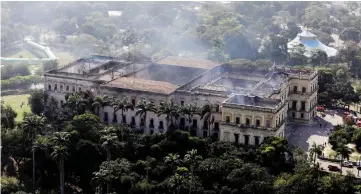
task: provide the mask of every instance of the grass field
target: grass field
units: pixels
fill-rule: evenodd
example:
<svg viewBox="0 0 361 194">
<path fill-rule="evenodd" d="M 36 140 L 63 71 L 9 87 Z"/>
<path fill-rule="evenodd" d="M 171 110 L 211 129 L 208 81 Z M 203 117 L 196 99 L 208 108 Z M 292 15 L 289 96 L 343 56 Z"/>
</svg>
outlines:
<svg viewBox="0 0 361 194">
<path fill-rule="evenodd" d="M 58 58 L 59 58 L 59 67 L 61 67 L 68 64 L 69 63 L 75 61 L 75 57 L 70 54 L 69 52 L 65 52 L 61 51 L 52 50 L 53 54 Z"/>
<path fill-rule="evenodd" d="M 33 55 L 33 54 L 26 50 L 23 50 L 19 52 L 10 56 L 7 56 L 7 58 L 20 58 L 18 57 L 22 56 L 22 58 L 37 58 L 37 57 Z"/>
<path fill-rule="evenodd" d="M 29 94 L 26 94 L 22 95 L 16 95 L 2 96 L 1 99 L 2 100 L 4 101 L 5 105 L 9 105 L 14 109 L 17 114 L 17 116 L 16 120 L 19 121 L 23 119 L 23 113 L 26 112 L 31 112 L 30 109 L 31 108 L 27 105 L 28 101 Z M 20 106 L 23 101 L 24 102 L 24 106 L 23 104 L 22 109 Z"/>
</svg>

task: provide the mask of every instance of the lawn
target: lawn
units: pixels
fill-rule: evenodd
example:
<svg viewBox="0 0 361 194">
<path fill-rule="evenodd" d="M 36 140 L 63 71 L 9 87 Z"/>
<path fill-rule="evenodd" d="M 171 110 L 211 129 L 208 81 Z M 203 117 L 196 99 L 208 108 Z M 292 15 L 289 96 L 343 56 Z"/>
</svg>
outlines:
<svg viewBox="0 0 361 194">
<path fill-rule="evenodd" d="M 55 50 L 52 49 L 53 54 L 58 58 L 59 58 L 59 67 L 61 67 L 70 63 L 71 62 L 75 61 L 75 57 L 68 52 L 59 51 Z"/>
<path fill-rule="evenodd" d="M 23 59 L 24 58 L 39 58 L 37 57 L 30 52 L 24 49 L 20 51 L 19 52 L 14 54 L 10 56 L 7 56 L 7 58 L 20 58 L 21 55 Z"/>
<path fill-rule="evenodd" d="M 23 118 L 23 113 L 26 112 L 31 112 L 30 109 L 31 108 L 27 105 L 28 101 L 29 94 L 24 94 L 22 95 L 16 95 L 2 96 L 1 99 L 2 100 L 4 101 L 5 105 L 9 105 L 14 109 L 17 114 L 17 118 L 16 119 L 17 121 L 21 121 Z M 24 102 L 24 106 L 23 104 L 22 109 L 20 106 L 23 101 Z"/>
</svg>

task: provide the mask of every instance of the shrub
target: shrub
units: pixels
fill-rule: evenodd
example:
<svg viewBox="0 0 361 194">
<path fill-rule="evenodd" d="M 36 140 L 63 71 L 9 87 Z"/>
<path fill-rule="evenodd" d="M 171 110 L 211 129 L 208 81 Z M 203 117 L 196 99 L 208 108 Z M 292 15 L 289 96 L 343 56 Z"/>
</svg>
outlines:
<svg viewBox="0 0 361 194">
<path fill-rule="evenodd" d="M 30 88 L 32 84 L 38 84 L 43 82 L 43 77 L 36 75 L 30 75 L 28 76 L 19 76 L 13 77 L 9 79 L 5 80 L 1 80 L 1 84 L 2 90 L 7 90 L 24 89 L 28 89 Z"/>
</svg>

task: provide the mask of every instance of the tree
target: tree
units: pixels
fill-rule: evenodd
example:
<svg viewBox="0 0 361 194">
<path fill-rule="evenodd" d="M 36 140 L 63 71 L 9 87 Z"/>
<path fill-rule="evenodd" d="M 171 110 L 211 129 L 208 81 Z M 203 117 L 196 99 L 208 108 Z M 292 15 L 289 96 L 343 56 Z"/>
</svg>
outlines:
<svg viewBox="0 0 361 194">
<path fill-rule="evenodd" d="M 173 118 L 177 118 L 179 117 L 178 110 L 178 106 L 173 103 L 173 101 L 169 102 L 162 102 L 158 108 L 158 112 L 157 110 L 158 116 L 162 115 L 166 115 L 166 119 L 168 128 L 169 130 L 169 120 L 170 122 L 170 126 L 173 127 Z"/>
<path fill-rule="evenodd" d="M 314 141 L 309 151 L 310 157 L 312 161 L 313 159 L 314 164 L 316 164 L 316 158 L 320 156 L 320 154 L 321 156 L 324 148 L 325 147 L 321 145 L 317 145 Z"/>
<path fill-rule="evenodd" d="M 33 192 L 34 194 L 36 189 L 35 186 L 35 148 L 34 150 L 35 142 L 35 137 L 38 132 L 41 132 L 41 130 L 45 129 L 45 119 L 44 117 L 30 114 L 24 118 L 22 125 L 23 128 L 25 133 L 32 139 L 33 149 L 32 153 L 33 167 L 33 176 L 32 180 L 33 184 Z"/>
<path fill-rule="evenodd" d="M 76 94 L 69 95 L 71 96 L 67 99 L 66 100 L 65 106 L 69 107 L 76 115 L 78 115 L 84 112 L 86 108 L 87 103 L 83 96 L 79 93 L 74 93 Z"/>
<path fill-rule="evenodd" d="M 211 126 L 214 122 L 214 110 L 213 103 L 212 105 L 209 101 L 204 105 L 203 105 L 200 112 L 201 118 L 201 120 L 203 120 L 207 122 L 208 134 L 210 137 L 211 133 Z"/>
<path fill-rule="evenodd" d="M 351 41 L 360 42 L 360 31 L 354 27 L 348 27 L 344 29 L 340 34 L 340 38 L 345 41 Z"/>
<path fill-rule="evenodd" d="M 1 107 L 1 126 L 5 128 L 13 129 L 15 126 L 15 120 L 17 116 L 17 113 L 13 110 L 11 106 L 9 105 L 4 106 L 2 102 Z"/>
<path fill-rule="evenodd" d="M 305 65 L 307 62 L 307 57 L 305 56 L 305 52 L 306 52 L 305 48 L 302 44 L 291 49 L 290 59 L 290 63 L 293 65 Z"/>
<path fill-rule="evenodd" d="M 106 95 L 102 96 L 99 96 L 95 97 L 94 101 L 92 105 L 93 107 L 96 111 L 97 115 L 99 115 L 100 111 L 100 110 L 104 111 L 104 107 L 111 106 L 112 102 L 110 98 Z"/>
<path fill-rule="evenodd" d="M 348 65 L 350 70 L 351 68 L 352 70 L 350 75 L 359 76 L 361 75 L 361 49 L 357 44 L 356 42 L 350 41 L 345 43 L 345 47 L 339 50 L 338 58 L 343 62 L 346 62 Z"/>
<path fill-rule="evenodd" d="M 197 150 L 193 149 L 194 150 L 187 151 L 187 153 L 184 157 L 183 161 L 190 166 L 190 176 L 191 174 L 190 181 L 192 182 L 194 174 L 194 168 L 197 168 L 198 163 L 202 160 L 202 157 L 198 155 L 197 154 Z M 192 184 L 189 184 L 189 193 L 193 192 L 192 191 Z"/>
<path fill-rule="evenodd" d="M 113 147 L 117 147 L 119 144 L 120 143 L 117 136 L 113 131 L 114 131 L 114 128 L 110 127 L 106 128 L 105 128 L 102 135 L 100 140 L 102 144 L 102 147 L 106 150 L 107 156 L 107 160 L 109 166 L 110 164 L 111 163 L 109 163 L 111 159 L 111 153 L 110 149 Z M 107 193 L 110 193 L 111 187 L 111 183 L 109 182 L 107 182 Z M 108 165 L 108 170 L 110 169 L 110 165 L 109 167 Z"/>
<path fill-rule="evenodd" d="M 339 142 L 336 150 L 335 150 L 338 156 L 339 154 L 341 157 L 341 173 L 342 171 L 342 163 L 344 159 L 350 160 L 349 159 L 349 158 L 352 152 L 350 149 L 350 148 L 347 147 L 347 145 L 341 142 Z"/>
<path fill-rule="evenodd" d="M 193 116 L 199 114 L 200 112 L 198 111 L 200 111 L 196 104 L 194 103 L 190 104 L 185 105 L 187 106 L 181 106 L 180 109 L 181 114 L 186 115 L 187 115 L 188 119 L 188 133 L 191 134 L 191 127 L 193 119 Z"/>
<path fill-rule="evenodd" d="M 169 153 L 164 159 L 164 163 L 168 165 L 169 165 L 169 166 L 173 171 L 174 173 L 178 165 L 180 165 L 182 161 L 181 160 L 179 155 L 177 154 Z"/>
<path fill-rule="evenodd" d="M 150 102 L 148 102 L 145 100 L 141 100 L 136 107 L 138 110 L 136 112 L 136 116 L 138 116 L 139 115 L 143 120 L 145 128 L 147 128 L 146 121 L 147 117 L 147 113 L 150 112 L 155 112 L 158 110 L 155 107 L 154 103 Z"/>
<path fill-rule="evenodd" d="M 326 63 L 327 63 L 327 55 L 323 50 L 319 49 L 315 49 L 311 51 L 312 53 L 311 52 L 310 63 L 314 66 L 312 67 L 319 66 L 320 66 Z"/>
<path fill-rule="evenodd" d="M 32 92 L 28 98 L 28 103 L 31 109 L 32 113 L 39 115 L 44 112 L 45 104 L 45 102 L 47 98 L 46 92 L 45 94 L 43 90 L 37 90 Z"/>
<path fill-rule="evenodd" d="M 127 97 L 123 97 L 121 100 L 117 99 L 114 101 L 113 102 L 112 106 L 114 110 L 115 115 L 117 112 L 117 111 L 121 110 L 122 120 L 124 117 L 123 118 L 124 114 L 124 111 L 133 110 L 134 108 L 133 104 L 132 104 L 129 102 Z M 122 122 L 125 123 L 124 119 Z"/>
<path fill-rule="evenodd" d="M 70 139 L 70 134 L 67 132 L 55 132 L 53 135 L 52 139 L 51 137 L 51 143 L 52 141 L 54 151 L 51 154 L 52 159 L 56 161 L 59 165 L 60 179 L 60 193 L 63 194 L 64 194 L 65 181 L 64 180 L 64 161 L 68 155 Z"/>
<path fill-rule="evenodd" d="M 272 35 L 268 37 L 265 37 L 260 48 L 260 53 L 268 59 L 279 62 L 284 61 L 288 58 L 288 49 L 287 45 L 288 41 L 287 39 L 281 36 L 276 36 Z"/>
</svg>

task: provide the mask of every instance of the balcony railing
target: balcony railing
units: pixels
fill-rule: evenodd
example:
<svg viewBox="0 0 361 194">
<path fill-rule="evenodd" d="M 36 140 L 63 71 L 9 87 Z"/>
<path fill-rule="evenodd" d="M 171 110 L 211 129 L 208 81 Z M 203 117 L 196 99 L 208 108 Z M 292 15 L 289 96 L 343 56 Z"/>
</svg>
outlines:
<svg viewBox="0 0 361 194">
<path fill-rule="evenodd" d="M 223 121 L 219 122 L 224 125 L 236 126 L 242 129 L 247 129 L 247 128 L 263 130 L 276 130 L 285 123 L 285 120 L 283 121 L 276 126 L 275 128 L 263 126 L 252 125 L 240 124 L 232 123 L 228 123 Z"/>
</svg>

